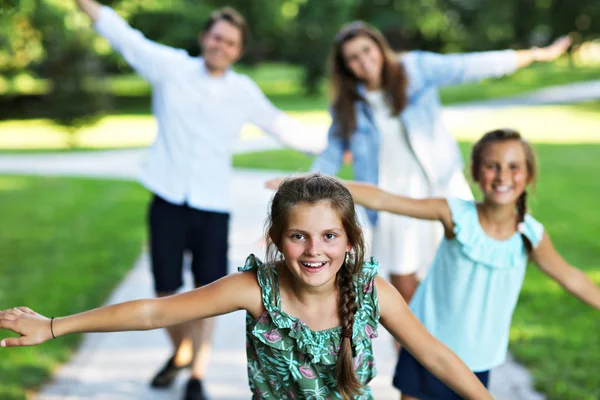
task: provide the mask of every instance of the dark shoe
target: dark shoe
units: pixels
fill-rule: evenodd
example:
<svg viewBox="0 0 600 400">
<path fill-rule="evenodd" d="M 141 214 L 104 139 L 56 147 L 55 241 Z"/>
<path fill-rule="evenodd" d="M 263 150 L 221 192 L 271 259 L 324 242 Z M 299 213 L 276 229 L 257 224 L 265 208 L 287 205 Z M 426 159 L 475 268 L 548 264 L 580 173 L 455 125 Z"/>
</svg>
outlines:
<svg viewBox="0 0 600 400">
<path fill-rule="evenodd" d="M 191 366 L 191 361 L 189 364 L 181 366 L 174 366 L 174 360 L 175 356 L 172 356 L 161 370 L 157 374 L 151 381 L 151 386 L 155 388 L 164 388 L 170 386 L 173 382 L 177 375 L 180 371 Z"/>
<path fill-rule="evenodd" d="M 202 381 L 198 379 L 190 378 L 187 385 L 184 397 L 184 400 L 208 400 L 203 390 Z"/>
</svg>

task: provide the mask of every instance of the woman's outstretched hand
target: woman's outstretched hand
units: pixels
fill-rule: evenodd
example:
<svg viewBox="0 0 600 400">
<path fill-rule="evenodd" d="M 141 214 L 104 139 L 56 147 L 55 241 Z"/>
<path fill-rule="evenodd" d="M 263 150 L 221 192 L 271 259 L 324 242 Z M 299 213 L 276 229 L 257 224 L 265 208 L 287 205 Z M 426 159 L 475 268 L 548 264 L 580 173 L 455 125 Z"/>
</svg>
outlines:
<svg viewBox="0 0 600 400">
<path fill-rule="evenodd" d="M 1 339 L 0 345 L 3 347 L 28 346 L 40 344 L 52 338 L 51 327 L 51 319 L 45 317 L 37 313 L 26 307 L 18 307 L 7 310 L 0 311 L 0 329 L 8 329 L 22 336 L 15 338 Z"/>
<path fill-rule="evenodd" d="M 554 60 L 566 52 L 573 42 L 569 36 L 562 36 L 554 41 L 553 43 L 545 47 L 536 49 L 535 52 L 535 61 L 550 61 Z"/>
<path fill-rule="evenodd" d="M 276 190 L 277 190 L 285 178 L 275 178 L 265 182 L 265 187 L 269 189 Z"/>
</svg>

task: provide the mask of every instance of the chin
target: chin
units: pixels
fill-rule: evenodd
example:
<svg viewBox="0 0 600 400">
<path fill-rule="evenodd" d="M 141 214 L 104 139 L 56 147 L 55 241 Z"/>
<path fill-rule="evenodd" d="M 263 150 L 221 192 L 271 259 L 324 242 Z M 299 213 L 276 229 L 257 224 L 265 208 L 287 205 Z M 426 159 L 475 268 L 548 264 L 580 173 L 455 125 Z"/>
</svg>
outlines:
<svg viewBox="0 0 600 400">
<path fill-rule="evenodd" d="M 212 71 L 222 71 L 226 69 L 229 65 L 230 64 L 225 64 L 222 62 L 218 62 L 212 61 L 209 59 L 205 59 L 205 63 L 208 69 Z"/>
<path fill-rule="evenodd" d="M 310 276 L 302 275 L 302 280 L 305 284 L 305 285 L 316 288 L 320 287 L 326 284 L 331 281 L 331 279 L 335 278 L 335 276 L 331 276 L 331 275 L 326 273 L 322 273 L 317 276 Z"/>
<path fill-rule="evenodd" d="M 490 199 L 494 204 L 501 205 L 507 205 L 511 204 L 516 203 L 517 199 L 516 197 L 511 195 L 509 196 L 504 195 L 502 196 L 491 196 Z"/>
</svg>

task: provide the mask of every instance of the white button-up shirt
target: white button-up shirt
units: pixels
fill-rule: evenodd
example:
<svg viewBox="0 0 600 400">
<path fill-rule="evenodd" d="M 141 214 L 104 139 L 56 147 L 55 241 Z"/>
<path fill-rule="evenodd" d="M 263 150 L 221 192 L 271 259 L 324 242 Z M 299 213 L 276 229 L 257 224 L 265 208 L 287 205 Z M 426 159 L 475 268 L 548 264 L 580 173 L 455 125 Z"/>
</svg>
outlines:
<svg viewBox="0 0 600 400">
<path fill-rule="evenodd" d="M 159 125 L 155 140 L 151 146 L 140 177 L 141 183 L 152 192 L 170 202 L 177 204 L 186 203 L 195 208 L 209 211 L 228 212 L 230 205 L 230 184 L 232 176 L 232 156 L 233 146 L 244 124 L 251 123 L 277 138 L 286 145 L 305 152 L 318 153 L 324 148 L 326 142 L 313 139 L 315 135 L 307 135 L 305 127 L 274 106 L 250 78 L 230 70 L 220 77 L 212 77 L 206 69 L 202 57 L 190 57 L 186 51 L 165 46 L 151 41 L 130 26 L 110 8 L 104 6 L 95 24 L 96 31 L 108 41 L 114 49 L 121 54 L 137 73 L 150 83 L 153 89 L 152 100 L 153 112 Z"/>
</svg>

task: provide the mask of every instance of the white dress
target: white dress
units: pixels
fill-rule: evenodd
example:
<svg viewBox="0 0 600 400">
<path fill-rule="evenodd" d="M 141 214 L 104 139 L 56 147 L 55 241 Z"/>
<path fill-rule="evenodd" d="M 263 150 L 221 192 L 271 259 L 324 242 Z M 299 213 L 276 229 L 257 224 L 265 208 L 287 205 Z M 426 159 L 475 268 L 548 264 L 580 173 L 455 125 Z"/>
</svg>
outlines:
<svg viewBox="0 0 600 400">
<path fill-rule="evenodd" d="M 437 221 L 425 221 L 380 211 L 377 225 L 373 231 L 372 250 L 382 269 L 394 275 L 403 275 L 417 273 L 418 278 L 423 278 L 432 261 L 443 234 L 443 226 Z M 389 192 L 415 198 L 426 198 L 435 196 L 423 169 L 414 154 L 400 120 L 397 116 L 393 116 L 386 102 L 382 91 L 368 91 L 365 96 L 371 107 L 380 136 L 379 173 L 379 187 Z"/>
</svg>

